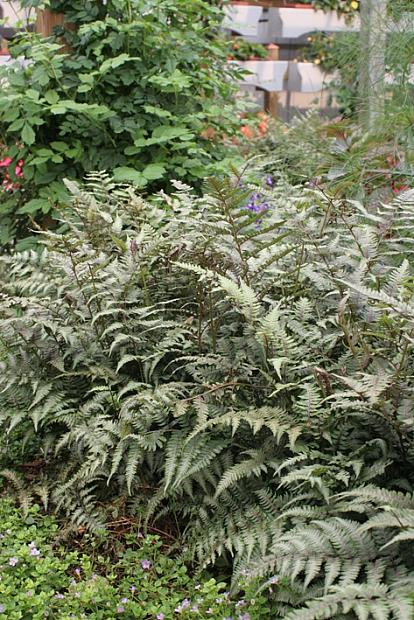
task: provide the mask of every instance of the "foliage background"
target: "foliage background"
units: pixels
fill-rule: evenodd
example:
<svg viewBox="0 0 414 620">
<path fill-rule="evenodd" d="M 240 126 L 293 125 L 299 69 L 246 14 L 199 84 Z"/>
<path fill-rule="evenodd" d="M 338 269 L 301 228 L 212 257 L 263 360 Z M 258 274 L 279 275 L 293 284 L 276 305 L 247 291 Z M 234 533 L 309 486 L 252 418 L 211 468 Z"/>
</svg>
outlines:
<svg viewBox="0 0 414 620">
<path fill-rule="evenodd" d="M 25 58 L 25 69 L 3 69 L 3 86 L 0 97 L 0 141 L 3 145 L 3 155 L 24 163 L 24 177 L 17 177 L 11 165 L 9 172 L 15 187 L 14 192 L 3 192 L 1 202 L 1 242 L 6 245 L 27 234 L 28 218 L 35 218 L 42 226 L 50 225 L 55 205 L 68 197 L 62 178 L 81 178 L 90 170 L 111 170 L 117 180 L 131 182 L 148 193 L 167 187 L 170 178 L 183 179 L 199 186 L 200 178 L 227 169 L 229 158 L 238 160 L 230 139 L 239 123 L 234 102 L 235 93 L 234 80 L 237 70 L 227 65 L 227 45 L 219 36 L 220 10 L 203 0 L 193 2 L 162 0 L 155 7 L 146 1 L 114 0 L 106 3 L 86 2 L 65 2 L 54 0 L 49 7 L 65 14 L 70 29 L 58 29 L 49 41 L 29 34 L 18 38 L 11 48 L 12 56 Z M 60 53 L 62 37 L 67 43 L 66 53 Z M 34 240 L 28 239 L 18 247 L 26 247 Z M 26 2 L 27 6 L 40 3 Z"/>
</svg>

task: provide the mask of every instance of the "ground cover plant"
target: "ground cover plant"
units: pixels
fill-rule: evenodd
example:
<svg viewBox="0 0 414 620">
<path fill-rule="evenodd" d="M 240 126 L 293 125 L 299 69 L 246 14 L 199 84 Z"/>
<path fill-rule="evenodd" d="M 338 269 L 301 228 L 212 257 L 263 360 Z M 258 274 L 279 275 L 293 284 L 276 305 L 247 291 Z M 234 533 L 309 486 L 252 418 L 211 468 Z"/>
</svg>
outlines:
<svg viewBox="0 0 414 620">
<path fill-rule="evenodd" d="M 220 36 L 219 29 L 222 12 L 215 4 L 200 0 L 194 2 L 162 0 L 155 6 L 146 0 L 111 0 L 104 3 L 54 0 L 47 6 L 65 15 L 68 26 L 56 29 L 54 36 L 48 39 L 29 33 L 17 37 L 9 48 L 13 57 L 20 58 L 16 66 L 2 68 L 0 103 L 0 175 L 5 181 L 1 189 L 0 240 L 3 246 L 12 245 L 15 239 L 25 238 L 24 248 L 34 241 L 28 230 L 32 218 L 49 227 L 53 221 L 54 206 L 68 197 L 62 178 L 81 178 L 90 170 L 111 170 L 115 179 L 132 182 L 147 193 L 167 186 L 170 178 L 186 180 L 196 185 L 207 175 L 227 168 L 227 158 L 238 159 L 230 138 L 238 127 L 234 79 L 239 70 L 227 63 L 229 46 Z M 27 0 L 23 6 L 41 6 L 34 0 Z"/>
<path fill-rule="evenodd" d="M 67 233 L 44 233 L 45 252 L 1 257 L 2 294 L 0 307 L 3 360 L 0 379 L 3 428 L 6 433 L 22 425 L 28 439 L 34 435 L 41 440 L 40 473 L 30 491 L 71 516 L 76 523 L 99 531 L 107 519 L 104 506 L 123 505 L 128 513 L 147 513 L 148 522 L 171 513 L 185 528 L 182 534 L 190 556 L 202 564 L 232 563 L 235 589 L 244 574 L 260 576 L 272 591 L 275 607 L 273 617 L 314 620 L 321 618 L 385 618 L 403 620 L 410 617 L 413 582 L 411 542 L 412 512 L 412 295 L 413 193 L 406 190 L 372 214 L 359 202 L 334 199 L 318 188 L 288 187 L 285 182 L 260 190 L 266 201 L 263 209 L 247 208 L 253 190 L 238 179 L 210 182 L 209 192 L 201 199 L 180 183 L 174 196 L 161 195 L 157 205 L 146 204 L 132 189 L 119 187 L 103 175 L 91 178 L 87 191 L 69 185 L 74 197 L 72 209 L 64 213 Z"/>
<path fill-rule="evenodd" d="M 256 620 L 270 617 L 263 594 L 252 598 L 253 589 L 246 589 L 244 598 L 233 599 L 223 583 L 219 583 L 210 577 L 191 577 L 186 568 L 166 547 L 158 536 L 144 536 L 133 529 L 120 540 L 111 540 L 107 546 L 116 545 L 109 554 L 105 549 L 104 538 L 92 548 L 91 541 L 84 543 L 82 552 L 73 544 L 59 542 L 59 526 L 53 518 L 42 515 L 37 505 L 24 514 L 5 499 L 0 499 L 1 528 L 0 547 L 0 560 L 2 568 L 2 578 L 0 582 L 0 618 L 11 620 L 26 618 L 35 620 L 47 617 L 58 620 L 73 618 L 111 619 L 115 618 L 155 620 L 164 620 L 176 617 L 221 620 L 227 617 Z"/>
</svg>

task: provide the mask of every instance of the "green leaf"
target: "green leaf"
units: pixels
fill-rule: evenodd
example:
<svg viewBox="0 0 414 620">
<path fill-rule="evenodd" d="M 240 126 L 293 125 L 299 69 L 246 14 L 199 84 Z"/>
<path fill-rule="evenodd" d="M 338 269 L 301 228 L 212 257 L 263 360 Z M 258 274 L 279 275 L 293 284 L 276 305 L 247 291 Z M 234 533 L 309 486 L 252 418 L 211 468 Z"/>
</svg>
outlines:
<svg viewBox="0 0 414 620">
<path fill-rule="evenodd" d="M 6 122 L 12 122 L 18 119 L 20 112 L 19 108 L 15 107 L 12 107 L 5 111 L 2 115 L 3 120 Z"/>
<path fill-rule="evenodd" d="M 51 89 L 47 91 L 44 96 L 48 104 L 49 103 L 51 105 L 56 104 L 59 100 L 59 96 L 57 92 L 55 90 Z"/>
<path fill-rule="evenodd" d="M 66 142 L 60 141 L 53 141 L 55 142 L 51 142 L 50 145 L 53 149 L 60 152 L 64 152 L 68 149 L 68 145 Z"/>
<path fill-rule="evenodd" d="M 144 169 L 142 173 L 145 178 L 149 180 L 155 180 L 163 177 L 166 171 L 166 169 L 163 165 L 159 164 L 150 164 Z"/>
<path fill-rule="evenodd" d="M 141 172 L 129 167 L 119 167 L 114 169 L 113 176 L 115 181 L 121 181 L 130 182 L 141 187 L 145 186 L 148 182 Z"/>
<path fill-rule="evenodd" d="M 124 53 L 114 58 L 110 58 L 104 61 L 99 69 L 100 74 L 105 73 L 110 70 L 115 69 L 119 67 L 123 64 L 129 61 L 134 60 L 140 60 L 140 57 L 130 57 L 129 54 Z"/>
<path fill-rule="evenodd" d="M 12 132 L 15 131 L 20 131 L 24 125 L 25 123 L 24 119 L 17 119 L 8 127 L 8 131 Z"/>
<path fill-rule="evenodd" d="M 32 127 L 27 123 L 25 123 L 25 124 L 22 131 L 21 136 L 22 141 L 29 146 L 35 143 L 36 137 L 35 132 L 34 132 Z"/>
<path fill-rule="evenodd" d="M 172 139 L 189 133 L 188 127 L 165 125 L 161 125 L 154 130 L 152 136 L 156 138 Z"/>
<path fill-rule="evenodd" d="M 25 96 L 34 101 L 38 101 L 40 97 L 40 93 L 37 91 L 33 89 L 27 89 L 25 92 Z"/>
<path fill-rule="evenodd" d="M 61 115 L 66 113 L 67 111 L 67 107 L 61 103 L 58 105 L 52 105 L 51 110 L 50 110 L 52 114 L 57 115 Z"/>
<path fill-rule="evenodd" d="M 50 206 L 49 202 L 44 199 L 39 198 L 37 199 L 33 199 L 29 201 L 17 210 L 17 214 L 34 214 L 39 211 L 43 211 L 46 203 L 48 207 Z"/>
<path fill-rule="evenodd" d="M 189 129 L 185 127 L 165 125 L 161 125 L 154 130 L 151 138 L 146 141 L 146 144 L 150 145 L 173 141 L 178 139 L 183 140 L 187 140 L 191 139 L 195 135 L 190 133 Z M 137 144 L 136 142 L 133 143 Z"/>
<path fill-rule="evenodd" d="M 88 92 L 92 90 L 92 85 L 88 84 L 81 84 L 77 89 L 78 92 L 81 93 Z"/>
<path fill-rule="evenodd" d="M 173 116 L 170 111 L 161 108 L 150 105 L 146 105 L 144 106 L 143 107 L 144 111 L 150 114 L 152 114 L 161 118 L 172 118 Z"/>
<path fill-rule="evenodd" d="M 32 235 L 24 238 L 17 242 L 16 247 L 16 252 L 23 252 L 23 251 L 36 248 L 36 244 L 38 243 L 38 237 L 34 235 Z"/>
<path fill-rule="evenodd" d="M 140 152 L 141 148 L 138 147 L 140 146 L 129 146 L 124 149 L 124 154 L 127 155 L 134 155 Z"/>
</svg>

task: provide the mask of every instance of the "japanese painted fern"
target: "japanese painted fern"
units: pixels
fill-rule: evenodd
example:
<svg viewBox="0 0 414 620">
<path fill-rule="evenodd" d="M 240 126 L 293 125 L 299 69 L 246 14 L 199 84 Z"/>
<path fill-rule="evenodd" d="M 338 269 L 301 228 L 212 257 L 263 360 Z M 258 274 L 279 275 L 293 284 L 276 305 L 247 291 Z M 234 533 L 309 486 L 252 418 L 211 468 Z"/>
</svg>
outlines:
<svg viewBox="0 0 414 620">
<path fill-rule="evenodd" d="M 54 503 L 79 522 L 98 528 L 106 517 L 100 506 L 125 498 L 130 510 L 146 508 L 148 520 L 172 508 L 187 522 L 186 539 L 192 554 L 202 563 L 214 562 L 219 556 L 233 560 L 235 586 L 241 571 L 262 576 L 275 601 L 275 617 L 297 620 L 376 618 L 406 620 L 411 615 L 413 499 L 413 422 L 412 411 L 414 322 L 411 256 L 413 248 L 414 198 L 410 191 L 374 214 L 355 203 L 335 202 L 311 189 L 276 187 L 265 196 L 272 209 L 256 215 L 245 208 L 247 193 L 232 181 L 211 181 L 204 198 L 195 198 L 188 187 L 178 184 L 173 197 L 161 196 L 152 204 L 145 204 L 130 188 L 118 188 L 105 175 L 94 175 L 82 190 L 72 185 L 73 211 L 63 214 L 65 233 L 42 233 L 44 251 L 0 257 L 1 419 L 6 433 L 18 427 L 42 437 L 43 473 Z"/>
</svg>

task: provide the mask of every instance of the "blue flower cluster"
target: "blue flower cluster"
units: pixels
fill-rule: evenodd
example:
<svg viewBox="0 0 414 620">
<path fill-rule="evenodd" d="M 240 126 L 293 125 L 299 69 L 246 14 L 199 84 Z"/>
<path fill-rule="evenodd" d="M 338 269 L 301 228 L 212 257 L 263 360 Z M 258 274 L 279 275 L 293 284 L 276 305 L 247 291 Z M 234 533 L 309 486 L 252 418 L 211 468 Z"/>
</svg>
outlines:
<svg viewBox="0 0 414 620">
<path fill-rule="evenodd" d="M 249 201 L 246 206 L 246 208 L 255 213 L 260 213 L 265 212 L 269 210 L 270 206 L 266 201 L 264 196 L 259 192 L 255 192 L 250 196 Z M 271 176 L 267 176 L 265 182 L 268 187 L 273 187 L 273 179 Z"/>
</svg>

